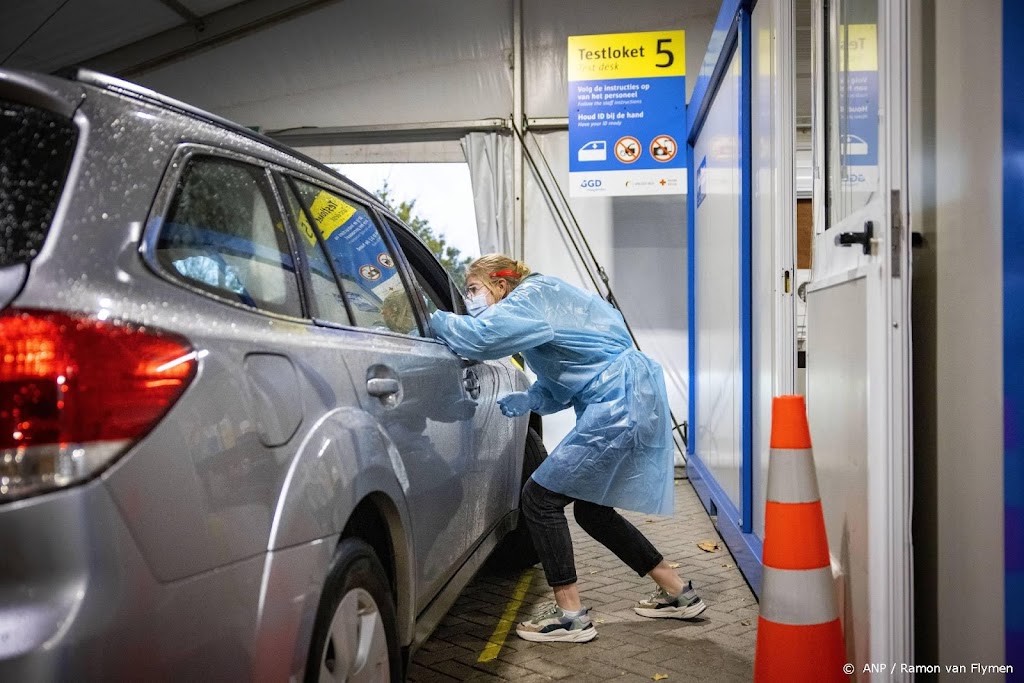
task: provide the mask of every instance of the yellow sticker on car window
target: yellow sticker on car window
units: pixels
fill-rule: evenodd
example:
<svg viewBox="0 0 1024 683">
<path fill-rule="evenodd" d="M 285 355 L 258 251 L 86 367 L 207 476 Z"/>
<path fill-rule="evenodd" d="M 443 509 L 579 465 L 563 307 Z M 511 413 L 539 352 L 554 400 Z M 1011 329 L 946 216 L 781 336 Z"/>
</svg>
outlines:
<svg viewBox="0 0 1024 683">
<path fill-rule="evenodd" d="M 327 239 L 356 213 L 357 209 L 332 194 L 321 190 L 314 199 L 309 210 L 317 224 L 323 239 Z M 299 226 L 309 243 L 314 245 L 317 241 L 304 212 L 299 218 Z"/>
</svg>

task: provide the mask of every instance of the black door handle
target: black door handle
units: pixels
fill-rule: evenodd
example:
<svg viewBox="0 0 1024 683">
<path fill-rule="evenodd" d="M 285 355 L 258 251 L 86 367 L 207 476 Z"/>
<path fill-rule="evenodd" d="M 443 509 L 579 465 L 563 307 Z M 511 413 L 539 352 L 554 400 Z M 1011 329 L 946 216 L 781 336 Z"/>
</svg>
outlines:
<svg viewBox="0 0 1024 683">
<path fill-rule="evenodd" d="M 477 375 L 475 371 L 471 369 L 467 369 L 464 374 L 463 385 L 469 396 L 473 399 L 477 399 L 480 395 L 482 388 Z"/>
<path fill-rule="evenodd" d="M 874 230 L 873 221 L 866 221 L 864 232 L 851 232 L 839 233 L 835 240 L 835 244 L 845 247 L 857 244 L 861 244 L 865 255 L 871 254 L 871 242 L 874 236 Z"/>
</svg>

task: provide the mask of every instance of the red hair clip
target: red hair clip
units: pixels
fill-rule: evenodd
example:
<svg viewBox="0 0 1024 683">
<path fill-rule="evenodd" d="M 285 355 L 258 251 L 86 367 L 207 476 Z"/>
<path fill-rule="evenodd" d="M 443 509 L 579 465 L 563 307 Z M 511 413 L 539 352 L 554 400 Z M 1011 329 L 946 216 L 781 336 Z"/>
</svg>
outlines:
<svg viewBox="0 0 1024 683">
<path fill-rule="evenodd" d="M 521 276 L 518 273 L 512 270 L 501 270 L 489 274 L 490 277 L 512 277 L 517 278 Z"/>
</svg>

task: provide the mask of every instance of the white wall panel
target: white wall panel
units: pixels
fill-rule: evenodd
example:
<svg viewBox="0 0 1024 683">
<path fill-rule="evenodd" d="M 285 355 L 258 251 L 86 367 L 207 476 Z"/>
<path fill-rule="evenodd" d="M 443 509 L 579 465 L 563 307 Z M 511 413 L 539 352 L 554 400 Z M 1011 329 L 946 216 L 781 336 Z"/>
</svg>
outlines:
<svg viewBox="0 0 1024 683">
<path fill-rule="evenodd" d="M 696 452 L 739 510 L 740 500 L 742 382 L 740 332 L 739 265 L 740 204 L 739 55 L 737 50 L 710 109 L 707 119 L 695 145 L 694 164 L 696 168 L 706 158 L 706 195 L 695 211 L 696 287 L 697 334 L 696 361 Z"/>
<path fill-rule="evenodd" d="M 512 0 L 479 0 L 469 3 L 410 3 L 399 0 L 345 0 L 135 77 L 142 84 L 242 123 L 270 130 L 307 126 L 317 127 L 415 123 L 507 117 L 512 110 L 512 80 L 510 70 Z"/>
<path fill-rule="evenodd" d="M 774 80 L 772 35 L 775 6 L 774 0 L 762 0 L 755 8 L 752 18 L 752 155 L 752 248 L 751 299 L 752 376 L 753 530 L 758 537 L 764 538 L 765 511 L 774 374 L 774 336 L 773 319 L 774 297 L 773 238 L 775 205 L 778 200 L 775 193 L 775 176 L 779 159 L 774 144 Z"/>
<path fill-rule="evenodd" d="M 796 356 L 795 298 L 796 282 L 796 197 L 794 165 L 794 92 L 791 80 L 793 65 L 793 0 L 762 0 L 755 7 L 752 17 L 752 115 L 751 126 L 752 166 L 751 229 L 752 477 L 753 487 L 752 516 L 754 534 L 763 539 L 770 443 L 772 400 L 774 396 L 794 393 Z M 785 289 L 784 270 L 790 273 L 790 289 Z"/>
<path fill-rule="evenodd" d="M 1021 163 L 1002 152 L 1002 97 L 1019 98 L 1019 93 L 1002 93 L 1002 71 L 1022 67 L 1004 64 L 1002 10 L 999 2 L 962 3 L 936 2 L 932 11 L 935 30 L 934 53 L 924 62 L 925 78 L 935 90 L 924 102 L 928 124 L 915 119 L 935 136 L 920 152 L 932 165 L 924 182 L 934 181 L 933 201 L 919 203 L 929 256 L 933 261 L 935 299 L 921 304 L 933 308 L 935 337 L 930 343 L 935 365 L 926 370 L 935 378 L 935 393 L 913 396 L 922 401 L 935 426 L 935 452 L 920 454 L 919 461 L 935 461 L 936 507 L 926 512 L 937 525 L 935 609 L 940 663 L 953 664 L 969 661 L 1006 661 L 1004 623 L 1019 617 L 1009 612 L 1005 589 L 1004 524 L 1004 462 L 1005 458 L 1002 372 L 1004 306 L 1020 309 L 1020 301 L 1002 301 L 1002 243 L 1005 231 L 1001 192 L 1003 163 Z M 965 605 L 957 605 L 966 594 L 972 597 Z"/>
<path fill-rule="evenodd" d="M 616 0 L 523 0 L 525 100 L 527 115 L 531 117 L 567 117 L 567 36 L 682 29 L 686 31 L 687 99 L 691 94 L 721 3 L 702 0 L 681 0 L 673 3 L 660 0 L 637 0 L 627 3 Z"/>
</svg>

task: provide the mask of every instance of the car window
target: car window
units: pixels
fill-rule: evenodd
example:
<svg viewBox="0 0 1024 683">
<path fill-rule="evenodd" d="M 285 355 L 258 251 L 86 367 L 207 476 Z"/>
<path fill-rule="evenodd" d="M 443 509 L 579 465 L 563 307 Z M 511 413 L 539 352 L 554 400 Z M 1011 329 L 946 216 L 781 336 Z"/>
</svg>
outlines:
<svg viewBox="0 0 1024 683">
<path fill-rule="evenodd" d="M 427 315 L 437 310 L 453 312 L 450 280 L 443 268 L 423 245 L 410 234 L 408 230 L 391 219 L 387 220 L 409 263 L 414 276 L 416 292 L 423 302 Z"/>
<path fill-rule="evenodd" d="M 301 228 L 302 237 L 298 241 L 305 253 L 310 277 L 312 305 L 314 309 L 313 314 L 317 319 L 344 325 L 353 325 L 348 312 L 336 276 L 325 253 L 322 243 L 308 229 L 310 224 L 290 182 L 284 192 L 287 210 L 295 225 Z"/>
<path fill-rule="evenodd" d="M 156 247 L 156 259 L 174 275 L 221 298 L 271 312 L 301 316 L 302 311 L 294 263 L 282 221 L 271 213 L 274 199 L 264 170 L 255 166 L 213 157 L 198 157 L 191 160 L 178 181 L 173 200 L 164 220 Z"/>
<path fill-rule="evenodd" d="M 68 172 L 78 136 L 77 130 L 71 121 L 56 114 L 35 107 L 0 100 L 0 268 L 14 264 L 30 262 L 39 252 L 54 216 Z"/>
<path fill-rule="evenodd" d="M 319 234 L 341 283 L 355 326 L 386 330 L 419 336 L 420 332 L 408 292 L 397 268 L 395 258 L 383 238 L 379 228 L 367 210 L 355 201 L 297 179 L 294 183 L 304 210 L 298 221 L 303 236 L 308 243 L 317 243 L 317 236 L 306 217 L 307 211 L 316 224 Z"/>
</svg>

